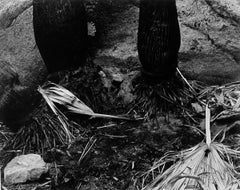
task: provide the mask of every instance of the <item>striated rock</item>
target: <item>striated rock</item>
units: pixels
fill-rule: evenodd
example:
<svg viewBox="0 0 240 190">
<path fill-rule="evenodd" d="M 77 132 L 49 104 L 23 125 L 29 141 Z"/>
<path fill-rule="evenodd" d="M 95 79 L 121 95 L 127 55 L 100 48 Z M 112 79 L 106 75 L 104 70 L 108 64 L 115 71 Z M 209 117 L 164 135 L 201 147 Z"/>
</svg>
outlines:
<svg viewBox="0 0 240 190">
<path fill-rule="evenodd" d="M 10 63 L 19 76 L 19 80 L 22 85 L 31 86 L 39 84 L 39 82 L 43 80 L 46 75 L 46 69 L 39 52 L 35 42 L 33 30 L 32 19 L 32 8 L 29 8 L 20 15 L 18 17 L 12 25 L 4 30 L 0 30 L 0 60 L 6 61 Z"/>
<path fill-rule="evenodd" d="M 177 0 L 179 19 L 181 27 L 182 43 L 180 51 L 180 69 L 187 72 L 190 78 L 194 78 L 209 83 L 217 83 L 219 84 L 239 80 L 240 64 L 240 45 L 239 41 L 240 37 L 239 28 L 240 30 L 239 11 L 235 11 L 239 8 L 239 1 L 223 0 L 219 1 L 215 0 L 201 0 L 197 1 L 193 0 Z"/>
<path fill-rule="evenodd" d="M 22 183 L 39 179 L 41 175 L 48 172 L 48 167 L 46 163 L 43 160 L 40 155 L 34 154 L 27 154 L 29 155 L 24 155 L 18 156 L 11 160 L 4 169 L 4 181 L 8 184 L 15 184 Z"/>
<path fill-rule="evenodd" d="M 6 28 L 10 26 L 14 20 L 15 19 L 25 10 L 29 8 L 32 4 L 32 0 L 0 0 L 0 29 L 2 29 Z"/>
<path fill-rule="evenodd" d="M 1 75 L 0 80 L 0 121 L 2 121 L 14 130 L 18 129 L 21 122 L 25 120 L 27 115 L 31 112 L 31 106 L 35 100 L 34 92 L 39 84 L 40 84 L 45 80 L 47 73 L 45 66 L 42 60 L 34 39 L 32 20 L 32 8 L 28 8 L 32 2 L 26 0 L 10 1 L 0 0 L 0 22 L 11 20 L 13 18 L 17 17 L 10 27 L 8 24 L 2 24 L 6 27 L 9 26 L 8 28 L 0 29 L 0 71 Z M 26 7 L 27 11 L 23 11 Z"/>
</svg>

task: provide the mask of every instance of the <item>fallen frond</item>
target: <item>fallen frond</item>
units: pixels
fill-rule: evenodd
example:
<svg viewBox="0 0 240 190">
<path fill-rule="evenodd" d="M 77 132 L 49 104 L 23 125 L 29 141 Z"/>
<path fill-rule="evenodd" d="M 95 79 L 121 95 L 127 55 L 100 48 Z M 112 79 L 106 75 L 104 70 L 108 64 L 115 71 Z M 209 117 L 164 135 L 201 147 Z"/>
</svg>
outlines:
<svg viewBox="0 0 240 190">
<path fill-rule="evenodd" d="M 53 83 L 50 83 L 43 87 L 39 87 L 38 90 L 41 93 L 43 97 L 54 112 L 56 114 L 60 113 L 63 117 L 63 113 L 58 112 L 60 111 L 55 104 L 58 104 L 64 106 L 69 112 L 89 116 L 93 118 L 104 118 L 117 119 L 130 120 L 129 118 L 120 116 L 116 116 L 104 114 L 94 113 L 94 111 L 90 108 L 83 102 L 79 99 L 72 93 L 68 90 L 61 86 Z"/>
<path fill-rule="evenodd" d="M 238 82 L 229 83 L 221 86 L 211 86 L 204 89 L 200 91 L 199 95 L 198 93 L 198 98 L 201 102 L 205 103 L 204 104 L 200 104 L 203 108 L 205 104 L 208 104 L 211 109 L 213 117 L 212 116 L 212 121 L 216 120 L 217 119 L 223 119 L 238 115 L 239 115 L 240 111 L 240 81 L 236 81 Z"/>
<path fill-rule="evenodd" d="M 144 187 L 144 190 L 184 190 L 188 189 L 199 190 L 199 189 L 206 190 L 236 190 L 240 188 L 240 180 L 239 182 L 240 175 L 235 169 L 233 163 L 233 159 L 239 159 L 240 155 L 240 151 L 234 150 L 227 146 L 223 144 L 211 141 L 210 130 L 210 115 L 206 117 L 206 139 L 206 143 L 201 143 L 191 148 L 182 151 L 178 154 L 171 155 L 167 155 L 158 161 L 145 175 L 145 179 L 151 177 L 153 178 L 152 182 Z M 174 163 L 173 165 L 166 169 L 166 165 L 170 163 Z M 208 111 L 206 111 L 206 115 L 208 115 Z M 156 170 L 158 172 L 156 175 Z"/>
<path fill-rule="evenodd" d="M 219 143 L 211 143 L 211 149 L 208 149 L 208 146 L 204 143 L 200 143 L 200 144 L 192 148 L 183 151 L 179 154 L 167 158 L 162 160 L 152 167 L 150 171 L 147 174 L 149 177 L 157 168 L 161 168 L 163 170 L 167 163 L 175 161 L 177 162 L 169 168 L 153 179 L 152 183 L 144 188 L 146 190 L 174 190 L 197 189 L 207 189 L 203 187 L 208 187 L 212 190 L 215 190 L 238 189 L 233 187 L 238 186 L 236 187 L 240 188 L 240 184 L 238 180 L 240 174 L 236 172 L 230 158 L 237 158 L 240 156 L 240 152 L 230 149 L 229 147 Z"/>
</svg>

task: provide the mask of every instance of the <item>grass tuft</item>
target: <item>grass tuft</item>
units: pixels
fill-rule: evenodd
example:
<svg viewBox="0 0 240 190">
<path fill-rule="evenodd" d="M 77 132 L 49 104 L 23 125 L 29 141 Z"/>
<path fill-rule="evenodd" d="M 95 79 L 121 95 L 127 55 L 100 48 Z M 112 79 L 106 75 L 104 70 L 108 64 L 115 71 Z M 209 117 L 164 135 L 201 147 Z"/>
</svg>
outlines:
<svg viewBox="0 0 240 190">
<path fill-rule="evenodd" d="M 142 75 L 136 79 L 134 87 L 137 98 L 134 102 L 133 109 L 137 110 L 137 112 L 145 114 L 145 118 L 149 118 L 166 113 L 170 111 L 176 113 L 180 110 L 187 115 L 191 115 L 188 113 L 190 112 L 189 105 L 193 100 L 196 100 L 197 93 L 202 87 L 198 85 L 198 86 L 194 83 L 190 84 L 181 73 L 178 69 L 178 73 L 169 79 L 163 80 L 157 83 L 155 82 L 149 83 Z"/>
<path fill-rule="evenodd" d="M 8 141 L 13 134 L 12 134 L 4 124 L 0 123 L 0 144 L 3 144 L 7 142 L 5 141 Z"/>
<path fill-rule="evenodd" d="M 240 109 L 240 81 L 236 81 L 238 82 L 229 83 L 221 86 L 211 86 L 204 89 L 200 91 L 199 95 L 198 93 L 198 99 L 204 104 L 200 104 L 203 106 L 207 104 L 208 104 L 211 110 L 213 117 L 212 116 L 212 121 L 219 119 L 223 119 L 238 115 L 239 115 Z"/>
<path fill-rule="evenodd" d="M 79 132 L 77 124 L 71 122 L 61 115 L 59 116 L 53 114 L 51 110 L 47 107 L 46 103 L 42 102 L 34 111 L 31 117 L 8 141 L 4 148 L 7 152 L 16 151 L 23 153 L 36 152 L 43 153 L 46 149 L 50 149 L 57 146 L 67 146 L 73 140 L 75 135 Z"/>
</svg>

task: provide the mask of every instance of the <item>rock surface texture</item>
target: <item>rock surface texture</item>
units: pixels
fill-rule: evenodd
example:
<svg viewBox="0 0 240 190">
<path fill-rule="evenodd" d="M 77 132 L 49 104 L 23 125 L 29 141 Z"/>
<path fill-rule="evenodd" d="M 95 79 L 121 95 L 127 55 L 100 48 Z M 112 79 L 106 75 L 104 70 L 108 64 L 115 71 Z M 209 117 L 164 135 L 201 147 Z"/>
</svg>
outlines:
<svg viewBox="0 0 240 190">
<path fill-rule="evenodd" d="M 3 29 L 9 27 L 12 23 L 21 13 L 32 5 L 32 0 L 1 0 L 0 3 L 0 29 Z"/>
<path fill-rule="evenodd" d="M 4 181 L 8 184 L 14 184 L 23 183 L 27 181 L 31 181 L 39 179 L 41 175 L 48 172 L 48 167 L 46 163 L 43 160 L 40 155 L 34 154 L 27 154 L 29 155 L 24 155 L 18 156 L 11 160 L 4 169 Z"/>
<path fill-rule="evenodd" d="M 6 123 L 18 123 L 19 119 L 23 119 L 26 112 L 32 103 L 34 97 L 33 92 L 46 76 L 46 69 L 36 46 L 34 38 L 32 22 L 32 10 L 31 6 L 32 2 L 29 0 L 0 0 L 0 62 L 1 68 L 0 86 L 5 88 L 0 88 L 0 120 Z"/>
<path fill-rule="evenodd" d="M 178 0 L 177 3 L 178 4 L 179 20 L 181 24 L 182 44 L 180 52 L 180 65 L 182 70 L 186 71 L 194 78 L 210 83 L 224 83 L 239 80 L 240 64 L 240 32 L 239 34 L 240 26 L 240 1 L 236 0 L 198 0 L 200 1 L 192 0 Z"/>
<path fill-rule="evenodd" d="M 4 29 L 0 29 L 0 60 L 6 61 L 10 63 L 15 70 L 19 76 L 20 84 L 30 86 L 38 83 L 43 78 L 46 73 L 45 67 L 37 48 L 36 45 L 33 32 L 32 17 L 32 8 L 28 8 L 28 9 L 18 16 L 9 27 Z M 5 17 L 1 17 L 2 13 L 1 12 L 7 12 L 3 9 L 4 10 L 0 10 L 0 23 L 7 19 Z M 17 1 L 8 6 L 21 6 L 16 4 Z M 0 0 L 0 5 L 4 3 Z M 10 17 L 11 15 L 7 16 Z"/>
</svg>

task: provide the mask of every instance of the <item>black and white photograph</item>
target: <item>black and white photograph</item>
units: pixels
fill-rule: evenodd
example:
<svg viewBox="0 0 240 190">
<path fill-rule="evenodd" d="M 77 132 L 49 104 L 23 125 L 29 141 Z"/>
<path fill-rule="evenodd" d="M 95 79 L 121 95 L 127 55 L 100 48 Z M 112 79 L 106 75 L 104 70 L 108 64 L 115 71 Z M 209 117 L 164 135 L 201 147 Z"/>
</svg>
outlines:
<svg viewBox="0 0 240 190">
<path fill-rule="evenodd" d="M 0 186 L 0 190 L 240 190 L 240 0 L 0 0 Z"/>
</svg>

